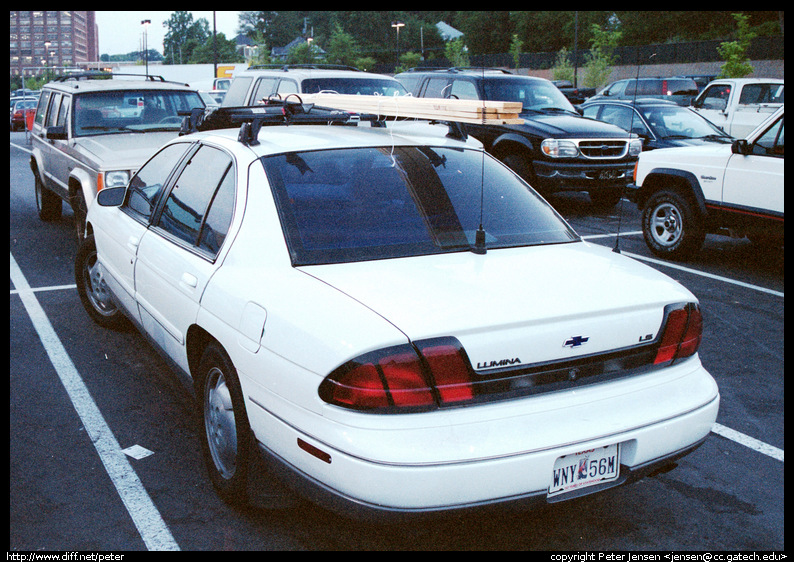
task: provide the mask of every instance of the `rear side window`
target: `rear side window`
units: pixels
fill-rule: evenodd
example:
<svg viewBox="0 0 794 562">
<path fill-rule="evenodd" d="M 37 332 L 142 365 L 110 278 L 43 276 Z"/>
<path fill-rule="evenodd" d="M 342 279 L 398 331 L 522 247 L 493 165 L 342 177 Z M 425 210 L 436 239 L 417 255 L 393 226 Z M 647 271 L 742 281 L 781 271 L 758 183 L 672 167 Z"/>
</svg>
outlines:
<svg viewBox="0 0 794 562">
<path fill-rule="evenodd" d="M 47 107 L 51 93 L 52 92 L 48 90 L 44 90 L 40 97 L 35 116 L 35 123 L 41 126 L 44 122 Z"/>
</svg>

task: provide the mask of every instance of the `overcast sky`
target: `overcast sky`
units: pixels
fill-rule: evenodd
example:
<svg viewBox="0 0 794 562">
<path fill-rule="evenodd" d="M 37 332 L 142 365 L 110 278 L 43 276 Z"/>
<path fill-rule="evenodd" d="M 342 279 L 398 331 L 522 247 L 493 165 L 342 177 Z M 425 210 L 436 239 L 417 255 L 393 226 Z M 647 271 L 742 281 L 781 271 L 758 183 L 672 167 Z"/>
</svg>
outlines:
<svg viewBox="0 0 794 562">
<path fill-rule="evenodd" d="M 151 20 L 147 33 L 147 43 L 149 48 L 163 53 L 163 42 L 167 29 L 163 25 L 170 17 L 173 11 L 96 11 L 99 40 L 99 54 L 123 54 L 140 49 L 143 27 L 140 22 L 147 19 Z M 238 11 L 216 11 L 216 29 L 218 33 L 224 33 L 229 40 L 235 37 L 238 24 Z M 213 11 L 192 11 L 194 21 L 204 17 L 209 23 L 210 32 L 212 29 Z"/>
</svg>

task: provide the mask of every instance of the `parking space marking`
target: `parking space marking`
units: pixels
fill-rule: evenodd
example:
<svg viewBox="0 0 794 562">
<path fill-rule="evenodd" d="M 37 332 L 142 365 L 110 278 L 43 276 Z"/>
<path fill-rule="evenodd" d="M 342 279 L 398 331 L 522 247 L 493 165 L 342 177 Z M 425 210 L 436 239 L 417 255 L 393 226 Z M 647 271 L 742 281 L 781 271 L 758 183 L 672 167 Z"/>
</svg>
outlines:
<svg viewBox="0 0 794 562">
<path fill-rule="evenodd" d="M 621 250 L 622 254 L 638 260 L 676 269 L 689 273 L 713 279 L 773 295 L 784 298 L 784 292 L 770 289 L 756 285 L 701 271 L 683 266 L 676 263 L 660 260 Z M 580 237 L 586 240 L 600 238 L 615 237 L 617 234 L 612 233 L 608 234 L 586 235 Z M 620 236 L 635 235 L 640 235 L 643 231 L 632 231 L 619 234 Z"/>
<path fill-rule="evenodd" d="M 150 550 L 181 550 L 126 457 L 77 370 L 15 260 L 10 254 L 10 277 L 49 357 L 104 466 L 146 546 Z"/>
<path fill-rule="evenodd" d="M 11 146 L 19 149 L 29 154 L 33 154 L 31 150 L 14 143 L 15 142 L 11 142 L 10 144 Z"/>
<path fill-rule="evenodd" d="M 738 443 L 749 448 L 771 457 L 782 462 L 784 461 L 784 451 L 778 448 L 763 442 L 717 423 L 712 426 L 712 432 Z"/>
<path fill-rule="evenodd" d="M 48 286 L 47 287 L 31 288 L 26 289 L 27 291 L 34 292 L 49 291 L 69 289 L 76 289 L 75 283 L 70 285 Z M 19 294 L 20 291 L 17 289 L 12 289 L 9 294 Z"/>
</svg>

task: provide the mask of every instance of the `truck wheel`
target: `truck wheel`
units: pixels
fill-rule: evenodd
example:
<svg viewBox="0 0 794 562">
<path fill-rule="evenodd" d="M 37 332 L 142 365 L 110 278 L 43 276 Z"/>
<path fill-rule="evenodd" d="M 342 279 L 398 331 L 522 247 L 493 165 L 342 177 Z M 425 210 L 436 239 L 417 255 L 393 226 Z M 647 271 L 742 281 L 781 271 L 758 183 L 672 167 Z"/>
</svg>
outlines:
<svg viewBox="0 0 794 562">
<path fill-rule="evenodd" d="M 677 259 L 685 258 L 700 249 L 705 238 L 705 234 L 702 223 L 694 208 L 686 198 L 675 192 L 665 190 L 656 193 L 649 198 L 644 207 L 642 217 L 642 227 L 645 240 L 650 250 L 656 255 L 664 258 Z"/>
<path fill-rule="evenodd" d="M 62 212 L 62 200 L 55 194 L 46 188 L 41 181 L 38 174 L 34 174 L 35 188 L 35 195 L 38 215 L 41 220 L 49 222 L 60 219 Z"/>
</svg>

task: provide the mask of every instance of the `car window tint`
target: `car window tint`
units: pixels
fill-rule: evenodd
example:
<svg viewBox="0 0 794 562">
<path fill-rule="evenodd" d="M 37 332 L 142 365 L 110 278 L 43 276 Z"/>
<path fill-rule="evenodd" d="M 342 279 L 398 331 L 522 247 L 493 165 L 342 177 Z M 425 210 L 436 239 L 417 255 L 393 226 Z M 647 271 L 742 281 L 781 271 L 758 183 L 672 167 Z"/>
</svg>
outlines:
<svg viewBox="0 0 794 562">
<path fill-rule="evenodd" d="M 447 98 L 449 82 L 448 78 L 444 77 L 438 78 L 430 78 L 428 82 L 422 97 L 441 98 Z"/>
<path fill-rule="evenodd" d="M 429 147 L 383 147 L 288 153 L 262 158 L 277 203 L 282 224 L 293 261 L 296 265 L 345 262 L 469 250 L 475 241 L 475 233 L 482 217 L 488 248 L 566 242 L 576 239 L 575 235 L 551 208 L 505 166 L 479 151 Z"/>
<path fill-rule="evenodd" d="M 223 243 L 231 223 L 234 208 L 235 192 L 234 168 L 230 165 L 212 201 L 204 224 L 202 228 L 199 243 L 199 247 L 213 254 L 217 253 Z"/>
<path fill-rule="evenodd" d="M 453 81 L 450 93 L 450 97 L 460 99 L 464 99 L 475 100 L 479 99 L 478 93 L 475 84 L 468 80 L 457 80 Z"/>
<path fill-rule="evenodd" d="M 71 96 L 63 95 L 61 100 L 60 107 L 57 120 L 57 126 L 66 126 L 67 120 L 69 113 L 69 109 L 71 101 Z"/>
<path fill-rule="evenodd" d="M 197 245 L 204 216 L 215 193 L 231 165 L 231 158 L 225 152 L 209 146 L 202 146 L 190 159 L 177 179 L 166 200 L 158 223 L 159 227 L 180 239 L 193 245 Z"/>
<path fill-rule="evenodd" d="M 159 199 L 166 181 L 169 176 L 187 150 L 190 145 L 186 143 L 177 143 L 165 147 L 140 168 L 130 182 L 127 194 L 127 201 L 124 208 L 140 219 L 148 221 Z"/>
<path fill-rule="evenodd" d="M 773 156 L 783 158 L 784 154 L 784 119 L 781 117 L 753 143 L 752 148 L 753 154 L 767 156 Z"/>
</svg>

